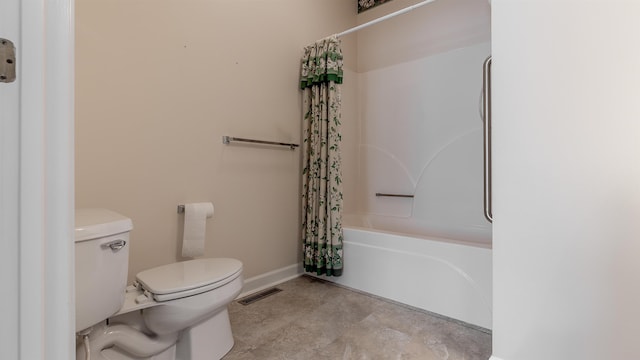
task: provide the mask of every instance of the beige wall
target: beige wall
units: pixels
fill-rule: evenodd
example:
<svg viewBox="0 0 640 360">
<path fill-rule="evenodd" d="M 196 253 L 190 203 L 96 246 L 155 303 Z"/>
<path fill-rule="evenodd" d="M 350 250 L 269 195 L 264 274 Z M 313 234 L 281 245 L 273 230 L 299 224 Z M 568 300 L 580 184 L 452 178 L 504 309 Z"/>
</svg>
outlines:
<svg viewBox="0 0 640 360">
<path fill-rule="evenodd" d="M 297 89 L 299 62 L 303 46 L 325 36 L 353 26 L 356 21 L 356 1 L 334 0 L 278 0 L 274 1 L 242 0 L 77 0 L 76 9 L 76 207 L 105 207 L 132 217 L 133 225 L 129 280 L 141 270 L 179 260 L 182 219 L 176 212 L 177 204 L 210 201 L 215 205 L 215 216 L 207 222 L 206 257 L 234 257 L 243 261 L 247 278 L 294 264 L 300 260 L 299 231 L 299 180 L 300 150 L 277 149 L 222 145 L 222 135 L 300 142 L 300 93 Z M 345 123 L 356 116 L 356 81 L 346 83 L 344 89 Z M 344 37 L 347 80 L 355 72 L 355 37 Z M 354 160 L 348 158 L 344 160 L 348 167 Z"/>
</svg>

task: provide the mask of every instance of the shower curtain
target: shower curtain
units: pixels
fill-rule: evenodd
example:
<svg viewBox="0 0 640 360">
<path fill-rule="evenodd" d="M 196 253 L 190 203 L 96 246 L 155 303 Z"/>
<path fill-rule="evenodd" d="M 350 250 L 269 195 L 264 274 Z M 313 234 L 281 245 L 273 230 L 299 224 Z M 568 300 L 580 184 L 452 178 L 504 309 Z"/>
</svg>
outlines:
<svg viewBox="0 0 640 360">
<path fill-rule="evenodd" d="M 342 53 L 339 39 L 334 36 L 305 47 L 302 60 L 300 86 L 303 91 L 303 111 L 302 218 L 302 235 L 305 272 L 315 272 L 319 275 L 341 276 L 343 267 L 343 236 L 341 215 L 343 206 L 341 161 L 339 144 L 341 140 L 340 126 L 341 114 L 340 84 L 342 83 Z"/>
</svg>

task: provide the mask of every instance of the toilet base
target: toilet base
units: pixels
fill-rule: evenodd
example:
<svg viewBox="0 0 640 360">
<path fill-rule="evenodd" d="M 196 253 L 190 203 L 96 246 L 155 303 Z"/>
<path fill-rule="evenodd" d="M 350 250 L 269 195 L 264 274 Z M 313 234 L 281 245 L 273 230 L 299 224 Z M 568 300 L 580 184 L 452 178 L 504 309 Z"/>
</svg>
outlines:
<svg viewBox="0 0 640 360">
<path fill-rule="evenodd" d="M 196 325 L 183 331 L 178 339 L 178 334 L 151 337 L 143 334 L 142 330 L 144 326 L 139 312 L 120 315 L 112 320 L 113 324 L 108 326 L 104 324 L 95 327 L 90 334 L 91 342 L 91 360 L 215 360 L 219 360 L 230 351 L 234 344 L 227 307 L 225 306 L 215 315 Z M 76 360 L 85 360 L 83 344 L 80 340 L 77 344 Z M 145 352 L 149 355 L 131 355 L 137 351 Z"/>
<path fill-rule="evenodd" d="M 110 348 L 102 351 L 97 358 L 99 360 L 132 360 L 132 358 L 127 354 L 120 351 L 116 348 Z M 175 360 L 176 347 L 175 345 L 158 354 L 148 358 L 143 359 L 145 360 Z M 92 355 L 92 360 L 95 358 Z"/>
<path fill-rule="evenodd" d="M 203 322 L 184 331 L 181 337 L 176 344 L 176 360 L 219 360 L 231 350 L 234 344 L 227 307 L 225 306 L 220 312 Z"/>
</svg>

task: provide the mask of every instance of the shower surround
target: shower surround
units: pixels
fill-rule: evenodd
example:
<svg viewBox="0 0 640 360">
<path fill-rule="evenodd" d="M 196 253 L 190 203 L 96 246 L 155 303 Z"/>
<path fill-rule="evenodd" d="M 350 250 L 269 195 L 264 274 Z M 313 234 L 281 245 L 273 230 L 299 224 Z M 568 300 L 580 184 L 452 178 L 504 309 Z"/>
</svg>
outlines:
<svg viewBox="0 0 640 360">
<path fill-rule="evenodd" d="M 355 194 L 344 194 L 357 202 L 355 214 L 378 218 L 374 224 L 361 223 L 356 225 L 378 228 L 382 230 L 463 240 L 491 244 L 491 225 L 483 216 L 482 119 L 480 113 L 480 95 L 482 84 L 481 65 L 491 50 L 488 42 L 421 59 L 359 74 L 360 132 L 358 154 L 358 186 Z M 375 196 L 379 193 L 408 195 L 413 197 Z"/>
<path fill-rule="evenodd" d="M 488 329 L 492 329 L 492 226 L 483 216 L 483 152 L 481 104 L 482 64 L 491 51 L 487 6 L 460 0 L 453 0 L 461 8 L 445 2 L 436 2 L 421 9 L 358 32 L 358 74 L 345 74 L 345 83 L 356 81 L 357 92 L 347 93 L 343 103 L 348 114 L 343 114 L 344 134 L 343 143 L 345 216 L 344 221 L 344 276 L 327 280 Z M 404 195 L 399 197 L 376 194 Z M 390 11 L 396 11 L 390 3 Z"/>
</svg>

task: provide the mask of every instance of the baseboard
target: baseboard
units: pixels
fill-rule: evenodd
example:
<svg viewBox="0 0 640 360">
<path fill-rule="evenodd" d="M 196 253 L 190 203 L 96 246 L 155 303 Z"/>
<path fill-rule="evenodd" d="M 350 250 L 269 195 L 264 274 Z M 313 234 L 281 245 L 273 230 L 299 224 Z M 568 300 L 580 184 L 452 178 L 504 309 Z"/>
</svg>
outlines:
<svg viewBox="0 0 640 360">
<path fill-rule="evenodd" d="M 286 281 L 293 279 L 303 274 L 302 264 L 294 264 L 289 266 L 288 266 L 265 273 L 260 275 L 245 279 L 242 292 L 237 298 L 242 298 L 253 293 L 269 288 Z"/>
<path fill-rule="evenodd" d="M 504 360 L 495 356 L 491 356 L 489 360 Z"/>
</svg>

